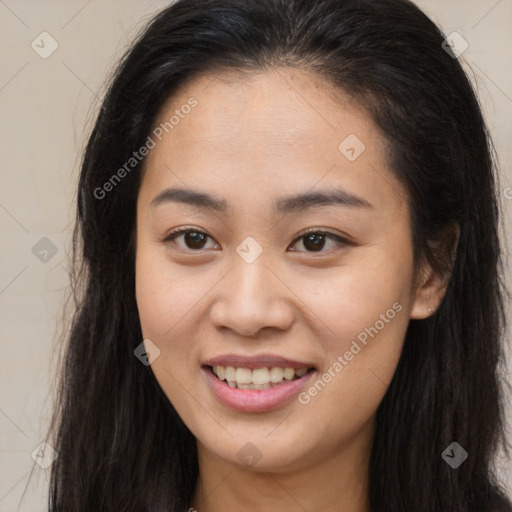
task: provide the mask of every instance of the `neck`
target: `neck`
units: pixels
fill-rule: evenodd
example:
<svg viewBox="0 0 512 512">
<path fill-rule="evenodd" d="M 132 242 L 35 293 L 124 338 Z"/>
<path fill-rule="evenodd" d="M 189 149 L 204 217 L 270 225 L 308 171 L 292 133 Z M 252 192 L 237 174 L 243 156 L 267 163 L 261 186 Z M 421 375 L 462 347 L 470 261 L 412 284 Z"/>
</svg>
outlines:
<svg viewBox="0 0 512 512">
<path fill-rule="evenodd" d="M 279 512 L 283 510 L 317 512 L 328 510 L 343 512 L 369 512 L 368 493 L 368 476 L 370 455 L 375 423 L 371 421 L 350 440 L 330 451 L 328 455 L 317 459 L 315 454 L 308 456 L 309 462 L 298 462 L 299 466 L 292 469 L 280 468 L 266 471 L 241 467 L 229 461 L 221 459 L 198 442 L 199 477 L 191 508 L 201 512 L 237 512 L 241 510 L 248 512 L 258 511 Z"/>
</svg>

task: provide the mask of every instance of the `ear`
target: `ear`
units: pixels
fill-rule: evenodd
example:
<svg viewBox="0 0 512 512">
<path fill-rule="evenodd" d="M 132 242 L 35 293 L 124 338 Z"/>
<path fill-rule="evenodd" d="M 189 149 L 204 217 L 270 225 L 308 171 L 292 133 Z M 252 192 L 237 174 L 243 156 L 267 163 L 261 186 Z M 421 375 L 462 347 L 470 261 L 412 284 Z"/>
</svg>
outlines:
<svg viewBox="0 0 512 512">
<path fill-rule="evenodd" d="M 440 305 L 444 297 L 448 285 L 455 260 L 456 252 L 460 234 L 460 226 L 457 224 L 450 224 L 443 232 L 439 238 L 428 242 L 434 256 L 439 263 L 437 271 L 427 262 L 423 263 L 420 268 L 415 291 L 414 290 L 415 297 L 410 316 L 411 319 L 424 319 L 433 315 Z"/>
</svg>

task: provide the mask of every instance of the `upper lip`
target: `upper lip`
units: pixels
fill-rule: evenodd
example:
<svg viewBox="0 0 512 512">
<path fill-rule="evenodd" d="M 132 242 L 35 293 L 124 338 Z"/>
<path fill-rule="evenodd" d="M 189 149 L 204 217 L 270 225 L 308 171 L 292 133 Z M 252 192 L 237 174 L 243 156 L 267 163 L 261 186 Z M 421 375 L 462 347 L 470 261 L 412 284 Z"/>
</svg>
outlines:
<svg viewBox="0 0 512 512">
<path fill-rule="evenodd" d="M 207 360 L 203 364 L 207 366 L 227 366 L 254 369 L 256 368 L 271 367 L 293 368 L 295 369 L 310 368 L 314 366 L 309 363 L 290 359 L 271 354 L 263 354 L 255 356 L 245 356 L 232 354 L 218 356 Z"/>
</svg>

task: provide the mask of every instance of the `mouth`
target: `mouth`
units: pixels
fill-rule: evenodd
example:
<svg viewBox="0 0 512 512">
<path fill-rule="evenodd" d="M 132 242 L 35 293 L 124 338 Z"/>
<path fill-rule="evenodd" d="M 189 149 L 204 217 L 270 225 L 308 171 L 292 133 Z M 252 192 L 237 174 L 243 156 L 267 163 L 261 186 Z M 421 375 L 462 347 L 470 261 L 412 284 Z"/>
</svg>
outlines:
<svg viewBox="0 0 512 512">
<path fill-rule="evenodd" d="M 288 367 L 271 366 L 258 368 L 252 368 L 217 365 L 211 366 L 205 364 L 205 368 L 211 372 L 218 380 L 222 381 L 232 388 L 248 390 L 264 390 L 274 388 L 280 386 L 284 383 L 300 379 L 309 373 L 315 371 L 315 367 L 302 367 L 298 368 Z"/>
<path fill-rule="evenodd" d="M 221 404 L 233 410 L 246 413 L 255 413 L 279 409 L 289 403 L 306 387 L 317 371 L 316 367 L 309 364 L 271 355 L 261 355 L 257 357 L 243 357 L 236 355 L 227 355 L 208 360 L 201 366 L 208 387 Z"/>
</svg>

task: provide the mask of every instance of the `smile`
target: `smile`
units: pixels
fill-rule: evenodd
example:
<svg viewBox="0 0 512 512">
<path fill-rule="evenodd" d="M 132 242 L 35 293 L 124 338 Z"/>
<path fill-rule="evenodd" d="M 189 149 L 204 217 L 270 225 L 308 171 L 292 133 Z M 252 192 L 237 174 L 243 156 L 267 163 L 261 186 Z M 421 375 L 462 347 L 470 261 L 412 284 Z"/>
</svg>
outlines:
<svg viewBox="0 0 512 512">
<path fill-rule="evenodd" d="M 226 355 L 205 361 L 202 367 L 202 372 L 205 378 L 207 386 L 219 402 L 230 409 L 247 413 L 268 411 L 282 407 L 289 403 L 302 391 L 313 376 L 317 373 L 317 369 L 310 364 L 272 355 L 262 355 L 254 357 L 247 357 L 236 355 Z"/>
<path fill-rule="evenodd" d="M 219 380 L 226 382 L 232 388 L 242 389 L 261 390 L 269 389 L 280 385 L 284 382 L 295 380 L 302 377 L 314 369 L 305 367 L 301 368 L 281 367 L 267 367 L 251 369 L 251 368 L 216 365 L 209 367 Z"/>
</svg>

